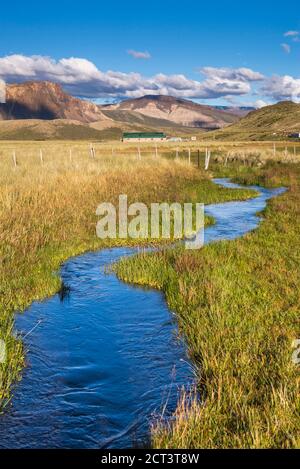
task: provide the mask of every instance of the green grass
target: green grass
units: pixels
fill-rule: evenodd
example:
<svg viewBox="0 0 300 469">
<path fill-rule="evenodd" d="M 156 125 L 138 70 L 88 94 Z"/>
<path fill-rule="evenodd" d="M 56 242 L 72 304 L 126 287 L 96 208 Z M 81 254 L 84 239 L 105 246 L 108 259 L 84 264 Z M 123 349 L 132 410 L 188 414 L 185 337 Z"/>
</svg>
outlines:
<svg viewBox="0 0 300 469">
<path fill-rule="evenodd" d="M 186 251 L 182 248 L 168 249 L 123 260 L 116 267 L 117 275 L 125 281 L 154 287 L 164 291 L 170 308 L 176 312 L 180 331 L 185 337 L 189 355 L 196 369 L 198 390 L 204 403 L 183 396 L 173 420 L 169 424 L 163 421 L 157 423 L 152 429 L 153 447 L 158 448 L 294 448 L 300 445 L 300 420 L 299 367 L 292 362 L 292 341 L 300 337 L 299 313 L 300 297 L 300 166 L 268 163 L 262 170 L 237 166 L 217 171 L 242 182 L 272 186 L 283 185 L 289 186 L 289 191 L 280 197 L 271 200 L 263 214 L 264 220 L 258 229 L 238 240 L 221 242 L 209 245 L 198 251 Z"/>
<path fill-rule="evenodd" d="M 217 140 L 228 140 L 232 141 L 237 140 L 241 141 L 246 140 L 278 140 L 287 138 L 290 133 L 300 132 L 300 105 L 292 102 L 284 101 L 271 106 L 267 106 L 251 112 L 239 121 L 229 126 L 214 132 L 207 133 L 204 138 L 213 138 Z"/>
<path fill-rule="evenodd" d="M 13 383 L 19 378 L 25 362 L 24 352 L 22 343 L 13 333 L 14 312 L 26 309 L 32 301 L 44 298 L 57 292 L 61 287 L 61 281 L 57 272 L 62 262 L 69 258 L 89 250 L 124 244 L 124 240 L 98 240 L 95 230 L 97 221 L 95 211 L 100 202 L 116 202 L 120 193 L 127 193 L 129 202 L 138 201 L 148 204 L 155 202 L 198 201 L 207 203 L 214 201 L 233 199 L 245 199 L 253 196 L 252 192 L 247 190 L 233 191 L 216 187 L 208 178 L 207 174 L 179 162 L 168 162 L 160 158 L 143 158 L 142 162 L 137 161 L 135 154 L 111 158 L 111 154 L 99 156 L 94 160 L 89 159 L 89 148 L 86 143 L 73 145 L 73 160 L 69 160 L 69 148 L 60 144 L 48 142 L 43 144 L 44 158 L 43 166 L 39 161 L 37 144 L 12 142 L 8 144 L 0 144 L 0 336 L 6 343 L 8 358 L 4 364 L 0 364 L 0 409 L 4 409 L 11 397 Z M 14 169 L 11 158 L 11 148 L 15 148 L 18 159 L 18 166 Z"/>
</svg>

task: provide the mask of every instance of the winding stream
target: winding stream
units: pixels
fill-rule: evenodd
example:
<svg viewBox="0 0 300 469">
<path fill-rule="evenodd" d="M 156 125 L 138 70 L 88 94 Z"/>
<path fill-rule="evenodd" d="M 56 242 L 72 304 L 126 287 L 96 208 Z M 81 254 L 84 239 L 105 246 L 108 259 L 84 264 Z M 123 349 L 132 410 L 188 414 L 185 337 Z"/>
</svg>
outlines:
<svg viewBox="0 0 300 469">
<path fill-rule="evenodd" d="M 15 389 L 12 405 L 0 419 L 0 448 L 124 448 L 147 442 L 150 421 L 163 411 L 168 414 L 175 410 L 180 389 L 193 381 L 192 367 L 187 360 L 184 343 L 178 338 L 175 317 L 168 309 L 162 292 L 129 285 L 118 280 L 114 274 L 105 274 L 105 267 L 121 258 L 138 252 L 135 248 L 115 248 L 85 254 L 68 260 L 61 268 L 61 277 L 71 290 L 65 298 L 61 298 L 58 294 L 42 302 L 34 302 L 25 313 L 16 315 L 16 330 L 22 332 L 28 352 L 27 356 L 28 366 L 24 371 L 22 380 Z M 241 202 L 230 202 L 206 206 L 206 213 L 215 217 L 216 224 L 205 229 L 205 242 L 236 238 L 254 229 L 261 219 L 255 214 L 264 208 L 268 199 L 281 193 L 284 189 L 267 189 L 253 186 L 261 194 L 254 199 Z M 216 179 L 215 183 L 232 188 L 242 187 L 223 179 Z"/>
</svg>

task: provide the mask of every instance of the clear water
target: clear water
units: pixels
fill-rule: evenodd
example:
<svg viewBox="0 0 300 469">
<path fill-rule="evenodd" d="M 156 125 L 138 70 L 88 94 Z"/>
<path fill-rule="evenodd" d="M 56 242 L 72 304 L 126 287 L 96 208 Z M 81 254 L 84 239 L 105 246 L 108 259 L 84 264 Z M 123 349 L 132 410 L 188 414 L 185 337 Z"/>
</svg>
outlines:
<svg viewBox="0 0 300 469">
<path fill-rule="evenodd" d="M 115 275 L 105 273 L 106 266 L 125 256 L 133 255 L 138 250 L 131 248 L 116 248 L 82 255 L 67 261 L 61 269 L 61 278 L 70 288 L 69 294 L 63 299 L 56 295 L 42 302 L 34 302 L 24 314 L 16 314 L 16 330 L 24 335 L 24 341 L 28 351 L 27 357 L 28 365 L 24 372 L 22 381 L 16 387 L 11 407 L 0 418 L 0 448 L 126 448 L 147 443 L 150 422 L 164 410 L 168 414 L 175 410 L 180 390 L 193 382 L 192 368 L 187 359 L 184 343 L 179 340 L 174 316 L 168 309 L 164 297 L 160 292 L 126 284 L 118 280 Z M 260 220 L 255 214 L 264 208 L 268 199 L 280 193 L 283 189 L 270 190 L 262 188 L 256 188 L 260 193 L 259 197 L 243 202 L 231 202 L 206 206 L 206 212 L 215 218 L 216 224 L 205 229 L 205 242 L 236 238 L 254 229 Z M 223 178 L 214 182 L 227 187 L 240 187 Z"/>
</svg>

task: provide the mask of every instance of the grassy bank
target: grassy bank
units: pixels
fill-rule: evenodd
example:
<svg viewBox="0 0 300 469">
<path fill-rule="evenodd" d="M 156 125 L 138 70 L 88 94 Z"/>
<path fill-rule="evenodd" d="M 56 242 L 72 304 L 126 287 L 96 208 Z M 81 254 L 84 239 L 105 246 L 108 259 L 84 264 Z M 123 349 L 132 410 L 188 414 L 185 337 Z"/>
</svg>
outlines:
<svg viewBox="0 0 300 469">
<path fill-rule="evenodd" d="M 243 190 L 237 192 L 219 188 L 210 182 L 208 175 L 180 161 L 176 162 L 155 158 L 151 154 L 138 161 L 135 154 L 130 153 L 113 155 L 110 148 L 105 147 L 96 153 L 96 159 L 91 159 L 89 155 L 89 146 L 87 142 L 73 144 L 70 158 L 70 146 L 59 143 L 43 143 L 43 160 L 41 161 L 39 152 L 40 144 L 33 142 L 7 142 L 0 146 L 0 339 L 4 340 L 7 348 L 7 360 L 0 364 L 1 377 L 0 392 L 0 408 L 5 407 L 11 395 L 11 385 L 18 378 L 25 363 L 24 352 L 21 341 L 13 335 L 13 313 L 17 310 L 24 310 L 34 299 L 41 299 L 52 294 L 60 289 L 61 285 L 57 272 L 61 263 L 69 257 L 90 250 L 120 244 L 121 240 L 106 241 L 99 240 L 96 236 L 95 230 L 97 219 L 95 212 L 99 203 L 106 201 L 117 203 L 119 193 L 127 194 L 129 203 L 137 201 L 148 203 L 156 202 L 197 201 L 208 203 L 252 196 L 251 192 Z M 12 150 L 16 153 L 17 163 L 16 168 L 12 159 Z"/>
<path fill-rule="evenodd" d="M 149 285 L 164 291 L 170 308 L 176 312 L 181 333 L 185 336 L 190 357 L 196 367 L 199 390 L 204 403 L 183 397 L 176 413 L 176 418 L 169 425 L 160 421 L 153 429 L 153 446 L 160 448 L 292 448 L 300 446 L 300 430 L 299 367 L 292 362 L 292 341 L 300 337 L 299 315 L 300 287 L 300 167 L 269 163 L 263 169 L 239 167 L 217 168 L 217 174 L 229 175 L 242 182 L 261 183 L 268 185 L 286 185 L 290 188 L 287 193 L 270 201 L 264 213 L 264 221 L 257 230 L 236 241 L 226 241 L 206 246 L 200 251 L 185 251 L 181 248 L 143 255 L 122 261 L 117 267 L 118 276 L 128 282 Z"/>
</svg>

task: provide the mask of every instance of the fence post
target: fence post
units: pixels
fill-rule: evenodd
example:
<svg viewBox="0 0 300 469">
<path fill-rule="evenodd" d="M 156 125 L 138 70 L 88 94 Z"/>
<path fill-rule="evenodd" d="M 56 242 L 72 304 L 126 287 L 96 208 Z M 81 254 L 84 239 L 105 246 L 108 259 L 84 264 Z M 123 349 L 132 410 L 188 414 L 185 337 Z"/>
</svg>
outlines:
<svg viewBox="0 0 300 469">
<path fill-rule="evenodd" d="M 229 151 L 228 151 L 225 158 L 224 166 L 226 167 L 227 165 L 228 160 L 229 156 Z"/>
<path fill-rule="evenodd" d="M 207 152 L 205 160 L 205 170 L 208 170 L 209 166 L 210 159 L 211 155 L 211 151 L 206 150 L 208 151 Z"/>
<path fill-rule="evenodd" d="M 13 150 L 13 156 L 12 154 L 14 166 L 16 169 L 17 165 L 17 159 L 15 150 Z"/>
<path fill-rule="evenodd" d="M 200 151 L 198 148 L 197 155 L 197 163 L 199 169 L 200 167 Z"/>
<path fill-rule="evenodd" d="M 188 160 L 190 166 L 191 163 L 191 150 L 189 147 L 188 152 Z"/>
<path fill-rule="evenodd" d="M 158 157 L 158 153 L 157 144 L 155 146 L 155 157 L 157 158 Z"/>
<path fill-rule="evenodd" d="M 40 153 L 39 151 L 41 165 L 43 165 L 43 156 L 42 149 L 40 149 Z"/>
<path fill-rule="evenodd" d="M 276 157 L 276 144 L 274 141 L 273 148 L 273 156 Z"/>
<path fill-rule="evenodd" d="M 72 148 L 70 148 L 69 151 L 69 157 L 71 163 L 72 161 Z"/>
<path fill-rule="evenodd" d="M 90 155 L 93 160 L 95 157 L 95 150 L 92 144 L 90 144 Z"/>
<path fill-rule="evenodd" d="M 179 151 L 177 147 L 176 150 L 176 154 L 175 158 L 178 159 L 178 153 Z"/>
</svg>

